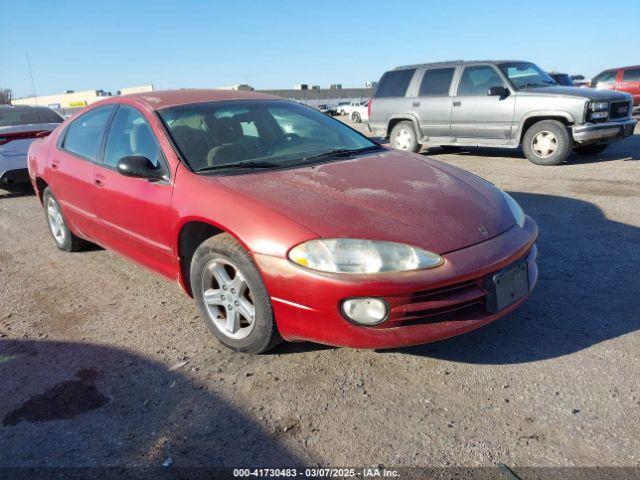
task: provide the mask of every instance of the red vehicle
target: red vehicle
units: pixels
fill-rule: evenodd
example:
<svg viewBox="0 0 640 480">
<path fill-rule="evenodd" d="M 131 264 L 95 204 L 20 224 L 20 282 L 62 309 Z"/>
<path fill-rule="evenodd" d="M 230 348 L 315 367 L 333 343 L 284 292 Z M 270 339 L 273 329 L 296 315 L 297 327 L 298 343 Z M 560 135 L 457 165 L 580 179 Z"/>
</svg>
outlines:
<svg viewBox="0 0 640 480">
<path fill-rule="evenodd" d="M 262 353 L 282 339 L 367 348 L 383 348 L 425 343 L 470 331 L 506 315 L 524 301 L 537 282 L 536 249 L 537 227 L 510 196 L 481 178 L 441 162 L 415 154 L 386 149 L 338 121 L 304 105 L 253 92 L 234 91 L 180 90 L 111 98 L 95 104 L 65 122 L 47 138 L 34 142 L 29 151 L 29 174 L 41 200 L 55 244 L 64 251 L 79 250 L 86 240 L 114 250 L 179 283 L 194 297 L 208 326 L 221 342 L 238 351 Z"/>
<path fill-rule="evenodd" d="M 620 91 L 630 93 L 633 97 L 634 108 L 640 106 L 640 65 L 636 66 L 610 69 L 602 72 L 592 79 L 591 85 L 596 88 L 601 89 L 607 89 Z"/>
</svg>

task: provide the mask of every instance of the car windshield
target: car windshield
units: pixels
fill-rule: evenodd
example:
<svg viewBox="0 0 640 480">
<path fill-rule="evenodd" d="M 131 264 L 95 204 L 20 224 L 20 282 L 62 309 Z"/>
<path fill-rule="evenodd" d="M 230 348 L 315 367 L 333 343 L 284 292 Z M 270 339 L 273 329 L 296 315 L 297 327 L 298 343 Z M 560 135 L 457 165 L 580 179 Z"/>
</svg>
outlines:
<svg viewBox="0 0 640 480">
<path fill-rule="evenodd" d="M 550 76 L 555 80 L 558 85 L 563 86 L 574 86 L 574 82 L 568 74 L 551 74 Z"/>
<path fill-rule="evenodd" d="M 526 90 L 529 88 L 556 86 L 557 84 L 548 74 L 534 64 L 526 62 L 507 62 L 499 65 L 500 69 L 510 80 L 516 89 L 521 90 Z"/>
<path fill-rule="evenodd" d="M 197 172 L 239 168 L 246 169 L 260 169 L 292 166 L 332 158 L 343 158 L 359 152 L 376 149 L 380 147 L 352 129 L 312 108 L 285 100 L 236 100 L 199 103 L 165 108 L 158 112 L 167 126 L 177 146 L 191 169 Z"/>
<path fill-rule="evenodd" d="M 50 109 L 45 107 L 8 107 L 4 108 L 0 108 L 0 127 L 35 124 L 56 123 L 60 123 L 64 120 L 62 117 Z"/>
</svg>

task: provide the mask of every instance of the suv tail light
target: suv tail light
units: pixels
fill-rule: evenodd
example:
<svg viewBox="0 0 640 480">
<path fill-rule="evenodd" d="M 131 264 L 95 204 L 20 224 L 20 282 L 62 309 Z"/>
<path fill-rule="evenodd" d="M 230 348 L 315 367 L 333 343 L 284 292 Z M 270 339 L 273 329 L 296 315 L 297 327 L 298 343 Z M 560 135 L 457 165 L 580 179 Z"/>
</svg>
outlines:
<svg viewBox="0 0 640 480">
<path fill-rule="evenodd" d="M 368 117 L 370 118 L 371 116 L 371 111 L 373 99 L 370 99 L 368 103 L 367 112 Z"/>
</svg>

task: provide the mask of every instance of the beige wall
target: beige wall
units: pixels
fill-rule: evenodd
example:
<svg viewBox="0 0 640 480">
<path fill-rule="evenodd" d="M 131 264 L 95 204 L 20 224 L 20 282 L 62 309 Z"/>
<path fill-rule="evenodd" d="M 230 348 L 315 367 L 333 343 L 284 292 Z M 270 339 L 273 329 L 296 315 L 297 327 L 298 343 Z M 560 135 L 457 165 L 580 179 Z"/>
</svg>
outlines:
<svg viewBox="0 0 640 480">
<path fill-rule="evenodd" d="M 105 96 L 98 96 L 98 92 L 95 90 L 90 90 L 88 91 L 81 91 L 79 92 L 48 95 L 15 99 L 11 100 L 13 105 L 38 105 L 43 106 L 56 105 L 60 105 L 60 108 L 80 107 L 85 106 L 105 98 Z"/>
</svg>

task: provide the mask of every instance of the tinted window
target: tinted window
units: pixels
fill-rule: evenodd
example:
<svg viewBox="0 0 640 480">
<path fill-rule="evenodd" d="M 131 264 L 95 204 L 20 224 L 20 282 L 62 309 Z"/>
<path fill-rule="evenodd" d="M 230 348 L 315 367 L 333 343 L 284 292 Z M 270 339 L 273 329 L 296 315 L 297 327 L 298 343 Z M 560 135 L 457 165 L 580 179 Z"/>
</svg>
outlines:
<svg viewBox="0 0 640 480">
<path fill-rule="evenodd" d="M 459 90 L 459 95 L 481 95 L 486 96 L 489 88 L 496 86 L 504 86 L 503 81 L 494 68 L 490 66 L 474 66 L 465 68 L 461 80 Z"/>
<path fill-rule="evenodd" d="M 416 69 L 405 69 L 403 70 L 397 70 L 386 72 L 382 77 L 378 85 L 375 95 L 376 98 L 393 97 L 404 97 L 409 84 Z"/>
<path fill-rule="evenodd" d="M 616 79 L 617 73 L 617 71 L 613 70 L 609 70 L 611 71 L 605 71 L 594 77 L 593 82 L 594 83 L 614 83 Z"/>
<path fill-rule="evenodd" d="M 319 155 L 336 150 L 356 150 L 364 148 L 375 148 L 375 144 L 338 121 L 334 120 L 315 109 L 286 101 L 219 101 L 171 107 L 159 111 L 185 160 L 195 171 L 249 160 L 264 163 L 271 163 L 275 167 L 299 164 L 304 157 Z"/>
<path fill-rule="evenodd" d="M 111 114 L 115 106 L 111 106 L 100 107 L 90 111 L 82 115 L 73 121 L 69 126 L 63 144 L 63 148 L 68 151 L 92 160 L 96 160 L 105 128 Z"/>
<path fill-rule="evenodd" d="M 636 69 L 629 69 L 624 71 L 622 80 L 625 82 L 636 82 L 640 81 L 640 68 Z"/>
<path fill-rule="evenodd" d="M 451 83 L 455 69 L 453 68 L 445 68 L 439 69 L 427 70 L 424 75 L 419 90 L 419 96 L 448 96 Z"/>
<path fill-rule="evenodd" d="M 550 74 L 551 77 L 561 86 L 574 86 L 574 82 L 568 74 Z"/>
<path fill-rule="evenodd" d="M 158 142 L 149 125 L 142 114 L 134 108 L 126 106 L 121 106 L 116 114 L 109 130 L 105 151 L 104 160 L 105 164 L 112 167 L 116 167 L 119 160 L 124 157 L 134 155 L 143 156 L 147 158 L 157 167 L 161 166 L 161 160 L 162 153 Z"/>
<path fill-rule="evenodd" d="M 6 107 L 0 108 L 0 127 L 32 124 L 49 123 L 60 123 L 63 121 L 62 117 L 50 109 L 45 107 L 36 107 L 17 106 L 13 107 Z"/>
</svg>

